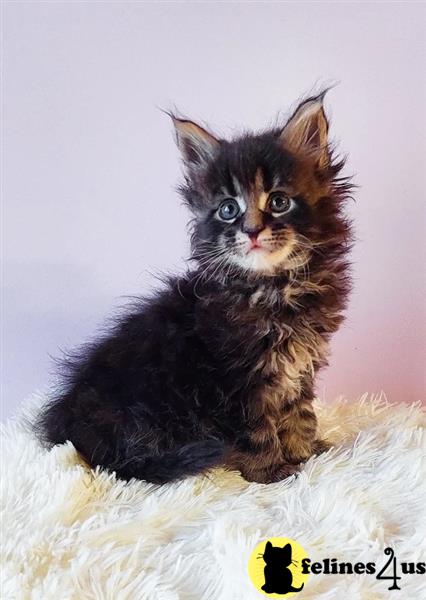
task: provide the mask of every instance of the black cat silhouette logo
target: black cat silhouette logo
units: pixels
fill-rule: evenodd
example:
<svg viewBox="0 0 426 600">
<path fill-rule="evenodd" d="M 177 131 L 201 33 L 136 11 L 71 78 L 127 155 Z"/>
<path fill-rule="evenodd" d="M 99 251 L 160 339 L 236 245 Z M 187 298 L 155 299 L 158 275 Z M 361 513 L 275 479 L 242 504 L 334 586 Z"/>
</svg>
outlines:
<svg viewBox="0 0 426 600">
<path fill-rule="evenodd" d="M 261 589 L 268 594 L 275 593 L 285 595 L 291 592 L 299 592 L 304 588 L 304 583 L 298 588 L 292 587 L 293 579 L 293 575 L 288 567 L 292 564 L 297 564 L 292 557 L 292 548 L 290 543 L 285 544 L 282 548 L 273 546 L 268 540 L 263 556 L 263 559 L 266 564 L 264 568 L 265 583 Z"/>
<path fill-rule="evenodd" d="M 287 538 L 269 538 L 256 546 L 249 560 L 249 575 L 252 582 L 258 591 L 271 598 L 277 598 L 290 597 L 302 591 L 309 574 L 302 573 L 302 560 L 308 556 L 305 550 L 296 542 Z"/>
</svg>

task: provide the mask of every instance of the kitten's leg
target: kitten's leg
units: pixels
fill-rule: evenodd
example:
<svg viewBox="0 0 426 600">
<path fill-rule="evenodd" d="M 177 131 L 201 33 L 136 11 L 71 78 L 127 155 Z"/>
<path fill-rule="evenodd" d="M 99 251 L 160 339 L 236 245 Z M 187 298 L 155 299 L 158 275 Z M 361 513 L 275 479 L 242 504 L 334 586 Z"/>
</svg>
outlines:
<svg viewBox="0 0 426 600">
<path fill-rule="evenodd" d="M 324 440 L 317 439 L 317 419 L 312 404 L 312 400 L 301 398 L 293 402 L 284 405 L 280 421 L 278 425 L 278 432 L 284 457 L 290 464 L 297 464 L 307 461 L 313 454 L 319 454 L 328 450 L 331 446 Z"/>
<path fill-rule="evenodd" d="M 292 402 L 284 402 L 278 414 L 261 414 L 252 422 L 248 438 L 238 445 L 227 457 L 226 466 L 231 469 L 238 469 L 246 480 L 261 483 L 269 483 L 279 481 L 297 473 L 300 469 L 300 464 L 306 461 L 314 454 L 320 453 L 328 449 L 326 442 L 317 439 L 317 420 L 313 409 L 311 400 L 301 399 Z"/>
<path fill-rule="evenodd" d="M 299 469 L 299 464 L 291 464 L 284 459 L 279 438 L 275 424 L 267 419 L 258 423 L 258 427 L 251 431 L 247 438 L 239 442 L 237 446 L 228 454 L 225 466 L 230 469 L 240 471 L 242 475 L 247 481 L 261 483 L 270 483 L 275 482 L 295 474 Z"/>
</svg>

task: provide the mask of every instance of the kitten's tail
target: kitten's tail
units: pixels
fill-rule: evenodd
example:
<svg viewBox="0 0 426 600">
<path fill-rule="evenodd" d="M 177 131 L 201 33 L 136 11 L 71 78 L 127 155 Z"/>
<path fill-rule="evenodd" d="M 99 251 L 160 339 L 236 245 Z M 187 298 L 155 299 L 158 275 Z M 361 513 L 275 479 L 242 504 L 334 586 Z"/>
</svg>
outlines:
<svg viewBox="0 0 426 600">
<path fill-rule="evenodd" d="M 298 588 L 290 587 L 289 593 L 290 592 L 299 592 L 303 589 L 304 585 L 304 583 L 302 583 L 302 585 Z"/>
<path fill-rule="evenodd" d="M 53 403 L 44 408 L 38 418 L 37 422 L 33 425 L 39 438 L 48 445 L 65 443 L 69 439 L 83 458 L 93 467 L 99 466 L 110 471 L 115 471 L 118 477 L 127 480 L 135 478 L 158 484 L 169 482 L 186 476 L 195 475 L 224 462 L 227 447 L 223 441 L 215 439 L 196 441 L 181 446 L 177 446 L 175 450 L 169 450 L 153 454 L 147 447 L 130 447 L 121 440 L 121 444 L 114 445 L 114 439 L 112 435 L 105 439 L 100 435 L 97 427 L 84 426 L 79 422 L 71 421 L 61 403 Z"/>
<path fill-rule="evenodd" d="M 179 448 L 175 451 L 169 451 L 156 455 L 147 455 L 127 461 L 125 465 L 111 465 L 119 477 L 127 480 L 133 477 L 157 484 L 163 484 L 187 476 L 196 475 L 210 468 L 223 463 L 226 451 L 226 447 L 223 441 L 211 439 L 203 441 L 192 442 Z"/>
</svg>

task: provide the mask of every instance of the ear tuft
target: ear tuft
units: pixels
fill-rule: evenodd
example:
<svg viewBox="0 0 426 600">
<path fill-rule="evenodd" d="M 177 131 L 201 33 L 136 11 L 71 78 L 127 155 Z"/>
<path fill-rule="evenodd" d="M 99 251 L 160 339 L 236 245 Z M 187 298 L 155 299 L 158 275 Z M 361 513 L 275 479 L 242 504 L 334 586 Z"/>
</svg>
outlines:
<svg viewBox="0 0 426 600">
<path fill-rule="evenodd" d="M 320 167 L 325 167 L 329 162 L 328 137 L 328 123 L 323 106 L 323 102 L 327 89 L 318 96 L 309 98 L 301 103 L 290 118 L 280 134 L 280 139 L 285 147 L 294 152 L 305 152 L 314 156 L 317 160 Z"/>
<path fill-rule="evenodd" d="M 214 158 L 218 150 L 220 143 L 216 138 L 205 129 L 192 121 L 175 117 L 174 115 L 170 114 L 175 128 L 177 145 L 182 155 L 184 161 L 187 166 L 192 169 L 203 166 L 209 161 Z"/>
</svg>

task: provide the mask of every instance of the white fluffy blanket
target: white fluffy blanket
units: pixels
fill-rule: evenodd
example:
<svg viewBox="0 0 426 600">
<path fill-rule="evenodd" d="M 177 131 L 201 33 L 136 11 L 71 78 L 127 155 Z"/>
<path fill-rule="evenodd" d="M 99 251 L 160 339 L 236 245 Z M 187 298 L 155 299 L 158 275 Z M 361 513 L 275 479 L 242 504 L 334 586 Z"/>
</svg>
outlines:
<svg viewBox="0 0 426 600">
<path fill-rule="evenodd" d="M 399 561 L 425 561 L 425 458 L 424 413 L 421 405 L 389 405 L 384 398 L 364 397 L 355 402 L 338 401 L 332 404 L 317 404 L 322 431 L 336 446 L 325 455 L 309 460 L 299 477 L 271 485 L 248 484 L 238 474 L 215 470 L 209 476 L 197 477 L 160 487 L 137 481 L 126 484 L 105 473 L 91 471 L 79 459 L 71 443 L 46 452 L 26 430 L 23 417 L 6 425 L 3 434 L 3 490 L 2 599 L 69 600 L 73 599 L 134 600 L 258 600 L 265 597 L 252 586 L 247 573 L 248 558 L 258 542 L 274 536 L 288 537 L 299 542 L 314 561 L 333 556 L 340 561 L 376 561 L 380 567 L 385 563 L 383 549 L 392 545 Z M 371 575 L 311 575 L 299 597 L 307 599 L 368 600 L 387 598 L 426 599 L 426 575 L 402 575 L 400 592 L 387 590 L 390 584 Z"/>
</svg>

